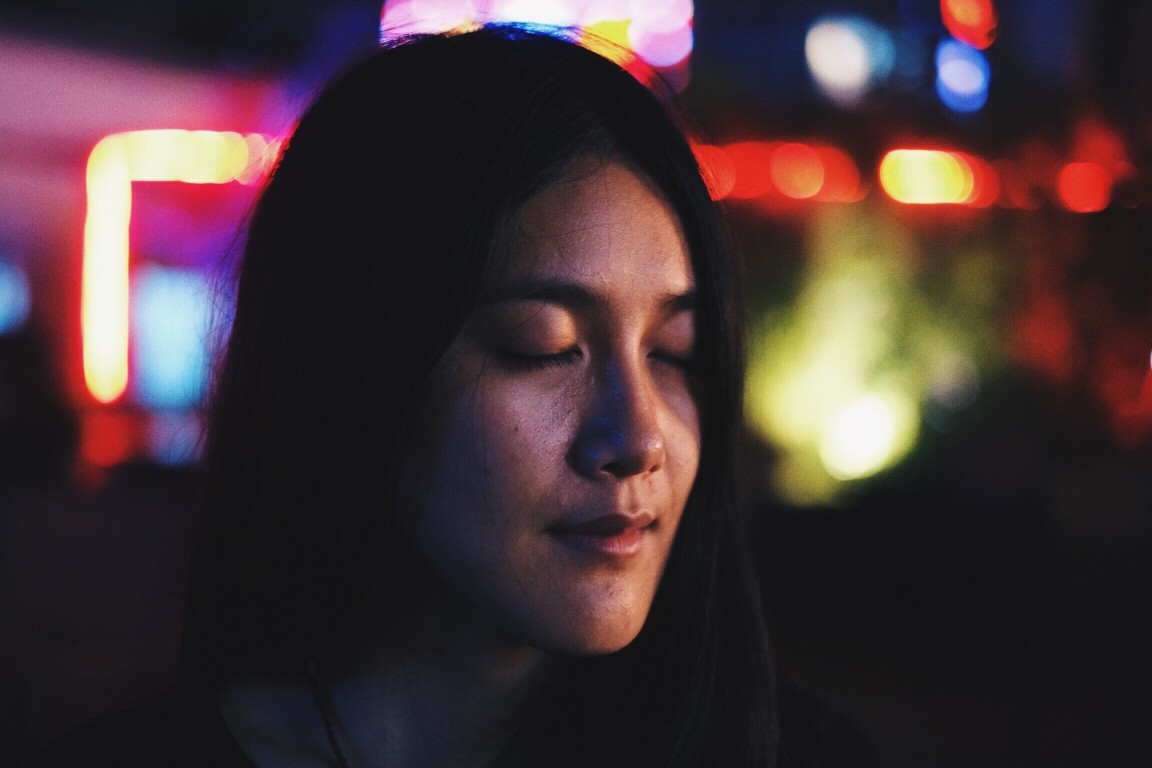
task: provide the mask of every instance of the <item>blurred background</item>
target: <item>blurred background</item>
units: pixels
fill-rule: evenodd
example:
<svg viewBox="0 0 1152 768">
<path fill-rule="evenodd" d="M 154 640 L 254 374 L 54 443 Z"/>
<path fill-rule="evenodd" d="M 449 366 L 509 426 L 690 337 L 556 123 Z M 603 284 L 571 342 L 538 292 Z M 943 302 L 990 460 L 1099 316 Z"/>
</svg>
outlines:
<svg viewBox="0 0 1152 768">
<path fill-rule="evenodd" d="M 203 0 L 196 2 L 4 0 L 0 5 L 0 764 L 16 764 L 29 749 L 82 719 L 151 692 L 171 678 L 195 504 L 199 421 L 214 344 L 228 320 L 227 261 L 242 241 L 242 221 L 282 139 L 316 87 L 387 32 L 451 28 L 480 16 L 582 27 L 587 43 L 617 57 L 627 47 L 671 84 L 699 133 L 695 148 L 745 264 L 751 325 L 746 478 L 777 651 L 786 674 L 855 718 L 891 766 L 1152 766 L 1152 44 L 1152 2 L 1069 0 L 405 0 Z"/>
</svg>

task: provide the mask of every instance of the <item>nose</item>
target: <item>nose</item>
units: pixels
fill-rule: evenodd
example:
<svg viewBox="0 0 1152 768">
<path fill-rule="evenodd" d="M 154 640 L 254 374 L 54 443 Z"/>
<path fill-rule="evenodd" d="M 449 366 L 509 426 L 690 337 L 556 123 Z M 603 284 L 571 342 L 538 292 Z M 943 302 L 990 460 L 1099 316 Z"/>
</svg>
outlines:
<svg viewBox="0 0 1152 768">
<path fill-rule="evenodd" d="M 580 473 L 593 479 L 612 478 L 618 479 L 651 473 L 661 468 L 665 458 L 665 445 L 658 418 L 659 399 L 650 382 L 638 371 L 630 372 L 620 365 L 605 365 L 602 379 L 594 389 L 589 408 L 585 414 L 572 446 L 573 462 Z"/>
</svg>

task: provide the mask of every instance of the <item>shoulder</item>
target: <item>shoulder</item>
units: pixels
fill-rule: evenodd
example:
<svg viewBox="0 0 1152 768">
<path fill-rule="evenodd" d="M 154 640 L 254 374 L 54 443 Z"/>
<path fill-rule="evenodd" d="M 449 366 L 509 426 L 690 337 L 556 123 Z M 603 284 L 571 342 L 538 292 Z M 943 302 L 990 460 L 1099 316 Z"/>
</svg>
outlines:
<svg viewBox="0 0 1152 768">
<path fill-rule="evenodd" d="M 76 728 L 34 756 L 27 768 L 216 768 L 255 768 L 235 742 L 214 706 L 205 698 L 186 688 L 181 687 L 123 710 L 100 717 Z"/>
</svg>

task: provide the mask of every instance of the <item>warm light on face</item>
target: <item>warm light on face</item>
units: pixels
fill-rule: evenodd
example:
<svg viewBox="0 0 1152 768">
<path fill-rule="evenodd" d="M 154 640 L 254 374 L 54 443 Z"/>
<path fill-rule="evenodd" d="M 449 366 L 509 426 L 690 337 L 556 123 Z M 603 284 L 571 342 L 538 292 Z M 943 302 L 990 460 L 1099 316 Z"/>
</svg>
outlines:
<svg viewBox="0 0 1152 768">
<path fill-rule="evenodd" d="M 427 435 L 432 446 L 424 485 L 415 495 L 420 501 L 397 516 L 415 546 L 454 592 L 441 609 L 497 632 L 513 643 L 571 655 L 614 653 L 631 643 L 646 621 L 698 471 L 701 441 L 698 394 L 687 364 L 696 352 L 695 282 L 688 246 L 674 212 L 643 178 L 621 164 L 582 167 L 534 196 L 518 212 L 507 265 L 498 278 L 505 297 L 482 307 L 454 343 L 435 407 L 437 431 Z M 627 524 L 627 533 L 613 533 L 591 522 L 608 518 Z M 460 612 L 461 595 L 472 607 Z M 433 589 L 428 605 L 442 597 Z"/>
<path fill-rule="evenodd" d="M 109 135 L 96 144 L 88 158 L 86 181 L 87 209 L 85 221 L 81 308 L 83 363 L 86 386 L 96 400 L 107 404 L 119 398 L 126 389 L 128 378 L 129 301 L 129 229 L 132 205 L 132 181 L 168 181 L 221 184 L 233 181 L 253 183 L 266 171 L 267 165 L 275 156 L 278 144 L 256 134 L 245 136 L 229 132 L 171 130 L 148 130 Z"/>
</svg>

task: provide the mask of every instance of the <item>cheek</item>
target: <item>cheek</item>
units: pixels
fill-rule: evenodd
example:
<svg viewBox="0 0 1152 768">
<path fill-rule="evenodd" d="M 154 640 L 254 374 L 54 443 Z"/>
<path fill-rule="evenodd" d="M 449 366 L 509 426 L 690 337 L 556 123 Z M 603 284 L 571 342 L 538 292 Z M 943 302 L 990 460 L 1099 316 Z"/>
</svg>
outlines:
<svg viewBox="0 0 1152 768">
<path fill-rule="evenodd" d="M 474 398 L 464 406 L 472 409 L 473 426 L 468 438 L 482 458 L 494 483 L 500 478 L 513 484 L 509 491 L 514 493 L 517 478 L 531 487 L 560 482 L 566 467 L 566 459 L 578 415 L 576 385 L 568 383 L 560 387 L 541 387 L 498 377 L 477 386 Z"/>
<path fill-rule="evenodd" d="M 567 398 L 554 393 L 546 396 L 504 382 L 481 379 L 449 399 L 444 405 L 436 439 L 439 445 L 426 494 L 425 513 L 437 517 L 454 516 L 467 518 L 463 523 L 470 527 L 489 522 L 496 523 L 532 508 L 534 502 L 552 493 L 562 478 L 574 410 Z"/>
<path fill-rule="evenodd" d="M 669 482 L 682 502 L 686 500 L 688 494 L 695 482 L 701 455 L 701 431 L 699 411 L 695 395 L 687 391 L 681 391 L 668 399 L 668 421 L 665 430 L 665 440 L 667 448 Z"/>
</svg>

